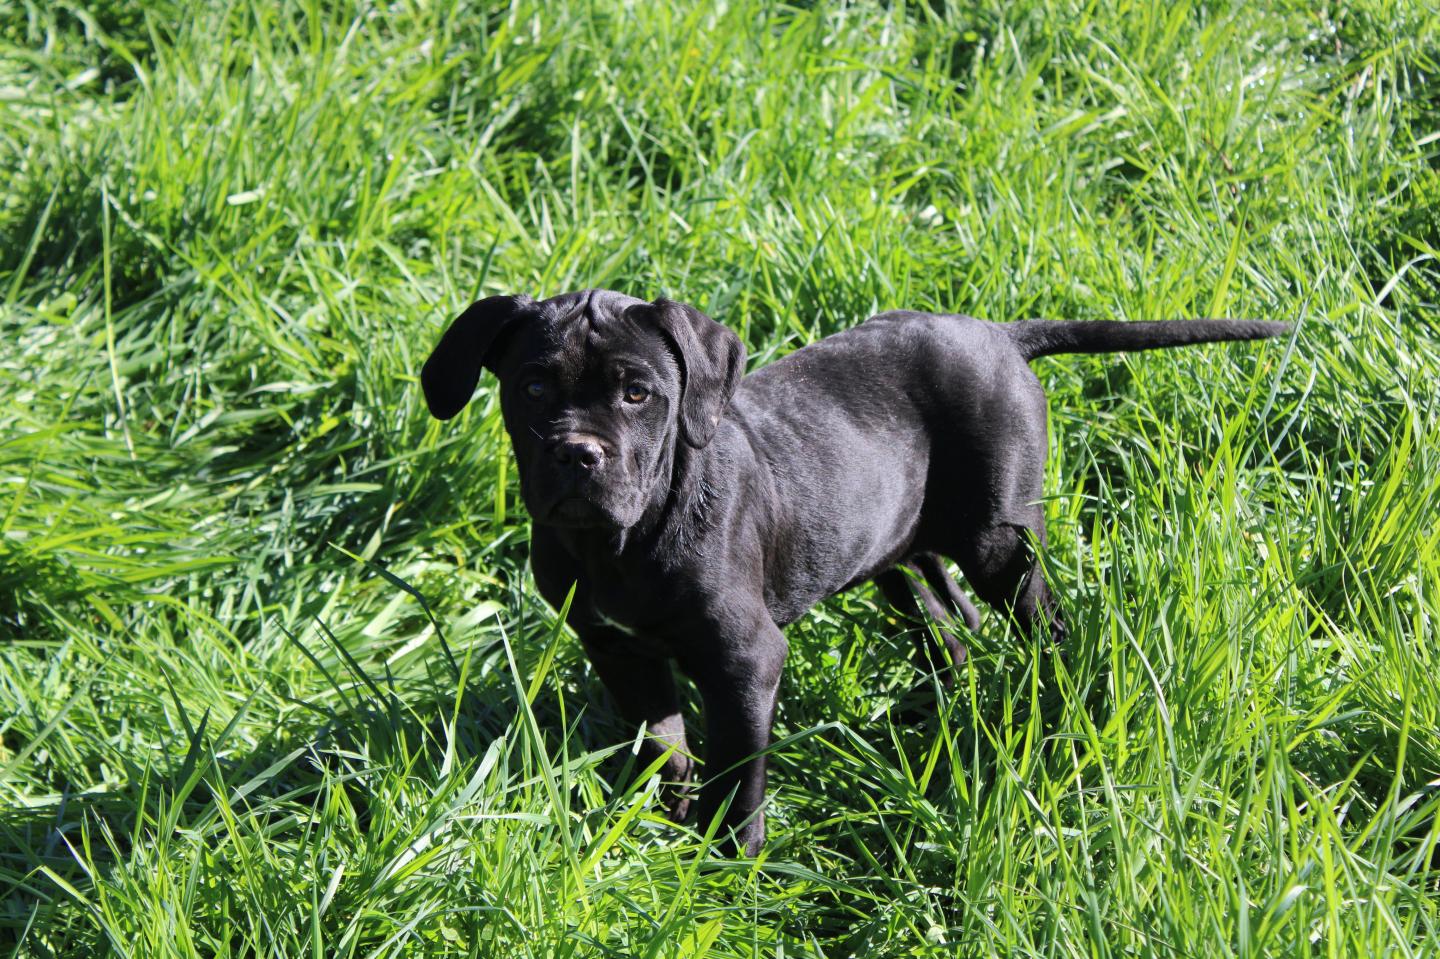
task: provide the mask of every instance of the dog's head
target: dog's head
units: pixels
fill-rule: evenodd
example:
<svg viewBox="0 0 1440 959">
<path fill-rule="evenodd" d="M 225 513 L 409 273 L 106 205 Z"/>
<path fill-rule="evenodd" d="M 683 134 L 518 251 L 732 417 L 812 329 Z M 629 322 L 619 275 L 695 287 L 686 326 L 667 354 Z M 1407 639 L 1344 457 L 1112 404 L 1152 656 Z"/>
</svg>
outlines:
<svg viewBox="0 0 1440 959">
<path fill-rule="evenodd" d="M 525 296 L 495 296 L 475 302 L 451 324 L 424 365 L 421 380 L 429 410 L 439 419 L 451 419 L 469 402 L 483 366 L 499 378 L 501 409 L 516 455 L 524 501 L 535 521 L 554 526 L 619 530 L 630 527 L 669 491 L 677 442 L 700 449 L 709 443 L 744 370 L 745 351 L 737 336 L 691 306 L 663 299 L 650 303 L 610 291 L 590 290 L 537 301 Z"/>
</svg>

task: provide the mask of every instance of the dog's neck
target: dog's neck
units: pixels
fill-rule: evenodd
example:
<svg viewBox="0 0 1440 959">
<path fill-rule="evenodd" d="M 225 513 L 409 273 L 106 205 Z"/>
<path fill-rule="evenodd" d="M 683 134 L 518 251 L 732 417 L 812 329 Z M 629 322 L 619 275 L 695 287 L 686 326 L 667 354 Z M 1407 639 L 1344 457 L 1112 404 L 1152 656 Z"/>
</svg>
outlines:
<svg viewBox="0 0 1440 959">
<path fill-rule="evenodd" d="M 710 510 L 714 495 L 713 474 L 720 444 L 714 442 L 698 449 L 681 442 L 676 444 L 674 457 L 670 472 L 670 482 L 659 499 L 661 503 L 650 525 L 655 544 L 661 551 L 686 550 L 695 546 L 694 539 L 710 527 Z"/>
</svg>

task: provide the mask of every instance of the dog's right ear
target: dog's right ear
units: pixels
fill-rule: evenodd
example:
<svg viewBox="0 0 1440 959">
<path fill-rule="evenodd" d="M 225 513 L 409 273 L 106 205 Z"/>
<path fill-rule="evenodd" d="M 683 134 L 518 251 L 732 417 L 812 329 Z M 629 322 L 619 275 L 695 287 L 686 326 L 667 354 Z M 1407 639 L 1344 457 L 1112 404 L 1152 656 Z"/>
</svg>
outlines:
<svg viewBox="0 0 1440 959">
<path fill-rule="evenodd" d="M 489 366 L 502 333 L 534 302 L 529 296 L 492 296 L 475 302 L 452 322 L 422 367 L 421 382 L 429 411 L 438 419 L 447 420 L 458 414 L 469 401 L 478 382 L 481 367 Z"/>
<path fill-rule="evenodd" d="M 631 308 L 655 323 L 675 354 L 682 376 L 682 393 L 678 418 L 682 436 L 689 446 L 698 449 L 707 445 L 714 436 L 724 412 L 734 394 L 745 371 L 746 352 L 742 342 L 731 330 L 687 304 L 661 298 L 650 304 L 640 304 Z"/>
</svg>

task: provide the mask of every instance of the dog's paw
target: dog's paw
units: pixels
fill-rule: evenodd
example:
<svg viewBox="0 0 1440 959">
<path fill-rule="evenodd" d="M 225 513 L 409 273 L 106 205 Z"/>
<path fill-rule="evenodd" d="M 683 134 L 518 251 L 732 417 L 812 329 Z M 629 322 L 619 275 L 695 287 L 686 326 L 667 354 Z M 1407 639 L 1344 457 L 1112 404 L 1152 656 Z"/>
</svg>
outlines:
<svg viewBox="0 0 1440 959">
<path fill-rule="evenodd" d="M 691 805 L 691 798 L 687 787 L 668 787 L 661 797 L 666 818 L 675 824 L 681 824 L 687 819 Z"/>
</svg>

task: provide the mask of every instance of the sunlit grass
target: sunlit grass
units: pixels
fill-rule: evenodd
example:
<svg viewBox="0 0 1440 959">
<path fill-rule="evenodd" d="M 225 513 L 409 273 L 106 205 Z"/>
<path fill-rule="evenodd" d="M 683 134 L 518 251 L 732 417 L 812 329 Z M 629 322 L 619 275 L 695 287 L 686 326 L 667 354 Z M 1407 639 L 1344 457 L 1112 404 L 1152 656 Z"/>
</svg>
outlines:
<svg viewBox="0 0 1440 959">
<path fill-rule="evenodd" d="M 1422 3 L 1133 4 L 847 5 L 401 4 L 353 9 L 315 3 L 0 4 L 0 956 L 375 956 L 1428 955 L 1440 920 L 1440 426 L 1434 401 L 1440 292 L 1440 19 Z M 794 626 L 772 765 L 770 840 L 759 862 L 711 856 L 706 835 L 663 822 L 626 728 L 525 572 L 528 530 L 489 380 L 465 414 L 443 427 L 426 416 L 415 375 L 443 322 L 482 292 L 554 293 L 590 285 L 686 299 L 733 326 L 758 364 L 884 308 L 954 309 L 989 318 L 1251 316 L 1295 321 L 1291 341 L 1038 362 L 1051 408 L 1048 566 L 1072 623 L 1059 734 L 1018 721 L 1032 695 L 1032 656 L 988 616 L 961 681 L 923 726 L 892 724 L 888 711 L 915 682 L 907 645 L 866 590 L 833 600 Z"/>
</svg>

